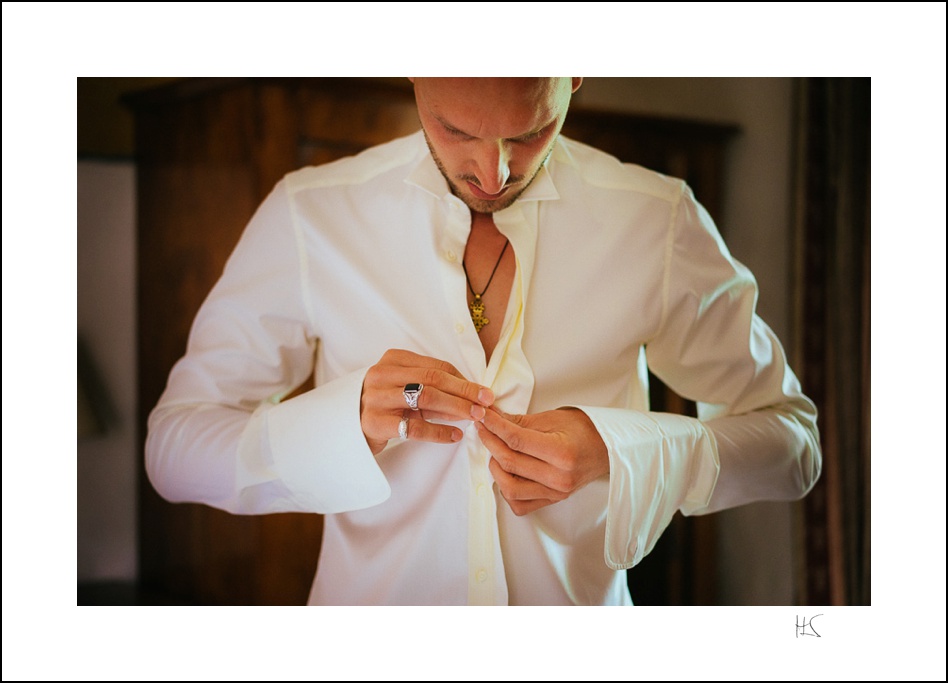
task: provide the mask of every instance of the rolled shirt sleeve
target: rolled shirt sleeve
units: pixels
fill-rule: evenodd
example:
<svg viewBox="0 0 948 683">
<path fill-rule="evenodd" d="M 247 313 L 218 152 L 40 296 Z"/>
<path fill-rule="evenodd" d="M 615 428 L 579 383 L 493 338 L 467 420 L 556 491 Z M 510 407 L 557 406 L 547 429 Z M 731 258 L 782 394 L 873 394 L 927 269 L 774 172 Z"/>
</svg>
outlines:
<svg viewBox="0 0 948 683">
<path fill-rule="evenodd" d="M 359 420 L 359 406 L 366 369 L 345 376 L 273 408 L 266 413 L 266 442 L 271 450 L 274 468 L 279 479 L 285 482 L 302 509 L 320 513 L 335 513 L 365 508 L 385 501 L 392 491 L 364 438 Z"/>
<path fill-rule="evenodd" d="M 613 569 L 624 569 L 635 565 L 649 553 L 678 509 L 687 515 L 707 506 L 720 470 L 715 438 L 699 420 L 677 415 L 580 406 L 593 422 L 606 444 L 610 461 L 610 479 L 606 528 L 605 561 Z"/>
</svg>

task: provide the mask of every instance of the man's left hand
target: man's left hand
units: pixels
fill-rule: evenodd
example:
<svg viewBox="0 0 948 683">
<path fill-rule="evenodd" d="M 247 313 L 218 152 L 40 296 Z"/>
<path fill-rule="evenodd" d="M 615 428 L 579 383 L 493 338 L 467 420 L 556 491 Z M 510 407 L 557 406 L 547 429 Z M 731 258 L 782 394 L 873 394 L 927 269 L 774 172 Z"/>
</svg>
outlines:
<svg viewBox="0 0 948 683">
<path fill-rule="evenodd" d="M 491 407 L 477 428 L 482 442 L 491 454 L 489 468 L 503 496 L 515 514 L 523 515 L 566 498 L 592 481 L 609 472 L 609 459 L 605 444 L 589 417 L 579 409 L 566 408 L 527 415 L 506 415 Z"/>
</svg>

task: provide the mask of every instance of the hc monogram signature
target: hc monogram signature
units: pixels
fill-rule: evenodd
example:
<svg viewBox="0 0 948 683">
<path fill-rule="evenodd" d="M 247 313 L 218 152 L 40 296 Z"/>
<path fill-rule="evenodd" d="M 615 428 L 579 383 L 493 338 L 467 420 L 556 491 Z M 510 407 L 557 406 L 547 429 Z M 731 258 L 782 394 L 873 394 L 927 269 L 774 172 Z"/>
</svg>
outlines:
<svg viewBox="0 0 948 683">
<path fill-rule="evenodd" d="M 808 621 L 804 618 L 802 622 L 798 614 L 796 618 L 796 637 L 805 636 L 809 636 L 822 637 L 815 629 L 813 625 L 813 621 L 823 614 L 819 614 L 812 617 Z"/>
</svg>

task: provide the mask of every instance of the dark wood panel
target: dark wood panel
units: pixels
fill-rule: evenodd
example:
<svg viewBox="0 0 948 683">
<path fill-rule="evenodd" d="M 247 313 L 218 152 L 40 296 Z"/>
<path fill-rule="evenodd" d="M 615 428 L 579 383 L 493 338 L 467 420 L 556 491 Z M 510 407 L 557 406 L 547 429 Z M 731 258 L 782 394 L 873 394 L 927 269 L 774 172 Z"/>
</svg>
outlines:
<svg viewBox="0 0 948 683">
<path fill-rule="evenodd" d="M 138 160 L 138 316 L 140 429 L 145 434 L 145 420 L 164 388 L 171 367 L 183 353 L 193 317 L 216 279 L 259 199 L 255 181 L 252 108 L 254 101 L 251 92 L 228 88 L 214 98 L 196 98 L 139 111 L 136 121 Z M 247 518 L 237 517 L 200 505 L 171 505 L 158 497 L 140 471 L 140 527 L 139 568 L 142 586 L 204 604 L 228 603 L 251 604 L 255 601 L 240 570 L 254 559 L 257 524 Z"/>
</svg>

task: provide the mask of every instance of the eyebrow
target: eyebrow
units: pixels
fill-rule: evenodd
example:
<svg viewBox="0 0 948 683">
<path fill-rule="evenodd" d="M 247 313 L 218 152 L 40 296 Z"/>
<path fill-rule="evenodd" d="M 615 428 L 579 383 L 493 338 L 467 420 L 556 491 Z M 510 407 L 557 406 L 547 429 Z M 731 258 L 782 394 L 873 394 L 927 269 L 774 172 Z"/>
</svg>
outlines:
<svg viewBox="0 0 948 683">
<path fill-rule="evenodd" d="M 504 139 L 514 141 L 523 141 L 538 136 L 547 128 L 555 123 L 555 120 L 542 125 L 541 127 L 533 131 L 518 136 Z M 457 133 L 470 138 L 477 138 L 452 125 L 437 114 L 432 113 L 435 119 L 450 132 Z"/>
</svg>

